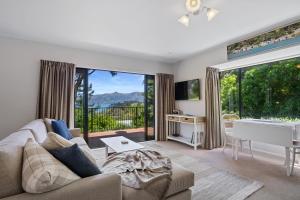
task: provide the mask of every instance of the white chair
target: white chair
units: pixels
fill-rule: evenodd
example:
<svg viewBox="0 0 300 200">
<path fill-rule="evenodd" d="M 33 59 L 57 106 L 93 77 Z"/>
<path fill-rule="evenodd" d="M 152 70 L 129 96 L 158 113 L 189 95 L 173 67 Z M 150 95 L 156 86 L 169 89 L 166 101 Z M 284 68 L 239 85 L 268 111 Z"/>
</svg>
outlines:
<svg viewBox="0 0 300 200">
<path fill-rule="evenodd" d="M 223 153 L 227 145 L 228 141 L 228 137 L 230 137 L 232 130 L 233 126 L 233 122 L 234 120 L 238 120 L 241 118 L 238 115 L 234 114 L 224 114 L 222 117 L 222 124 L 224 132 L 224 138 Z M 248 142 L 248 143 L 252 158 L 253 158 L 252 145 L 251 140 L 243 140 L 239 139 L 239 142 L 241 151 L 243 151 L 243 144 L 244 142 Z M 235 144 L 231 144 L 232 146 L 233 147 L 234 145 Z M 231 149 L 233 150 L 233 148 Z"/>
</svg>

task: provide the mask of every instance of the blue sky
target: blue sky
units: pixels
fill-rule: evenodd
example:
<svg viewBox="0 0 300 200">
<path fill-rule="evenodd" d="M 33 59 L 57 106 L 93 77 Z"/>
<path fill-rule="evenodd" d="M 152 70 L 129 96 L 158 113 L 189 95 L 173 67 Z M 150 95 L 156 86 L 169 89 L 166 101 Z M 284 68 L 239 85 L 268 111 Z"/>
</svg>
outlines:
<svg viewBox="0 0 300 200">
<path fill-rule="evenodd" d="M 114 76 L 113 77 L 109 71 L 104 71 L 96 70 L 93 74 L 89 76 L 89 83 L 92 83 L 92 87 L 95 92 L 94 94 L 100 94 L 117 92 L 122 93 L 140 92 L 144 92 L 144 85 L 143 83 L 144 79 L 144 75 L 125 73 L 119 72 Z"/>
</svg>

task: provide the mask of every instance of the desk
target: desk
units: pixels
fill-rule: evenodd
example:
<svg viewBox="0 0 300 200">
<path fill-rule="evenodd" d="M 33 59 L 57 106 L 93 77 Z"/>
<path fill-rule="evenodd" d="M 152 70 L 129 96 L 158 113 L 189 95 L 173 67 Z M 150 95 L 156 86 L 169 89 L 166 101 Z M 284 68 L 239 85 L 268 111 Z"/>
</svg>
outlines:
<svg viewBox="0 0 300 200">
<path fill-rule="evenodd" d="M 290 166 L 290 150 L 293 146 L 293 140 L 300 138 L 300 123 L 291 123 L 278 121 L 264 120 L 257 120 L 244 119 L 240 120 L 233 121 L 232 133 L 230 135 L 234 141 L 234 147 L 235 159 L 238 160 L 238 139 L 242 139 L 256 141 L 285 147 L 286 157 L 286 162 L 285 162 L 287 170 L 287 174 L 289 177 L 291 173 Z"/>
</svg>

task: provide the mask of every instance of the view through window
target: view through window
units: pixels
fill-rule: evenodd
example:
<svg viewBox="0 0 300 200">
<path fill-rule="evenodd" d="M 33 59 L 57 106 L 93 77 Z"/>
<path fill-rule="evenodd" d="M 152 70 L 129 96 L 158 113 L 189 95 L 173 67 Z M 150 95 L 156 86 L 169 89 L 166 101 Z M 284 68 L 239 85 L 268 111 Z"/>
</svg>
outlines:
<svg viewBox="0 0 300 200">
<path fill-rule="evenodd" d="M 75 93 L 75 127 L 81 128 L 87 141 L 91 147 L 100 147 L 104 145 L 99 139 L 103 137 L 122 136 L 138 142 L 148 140 L 154 139 L 154 104 L 155 100 L 154 95 L 154 76 L 148 75 L 119 72 L 78 68 L 76 72 Z"/>
<path fill-rule="evenodd" d="M 243 68 L 220 72 L 221 86 L 221 95 L 222 110 L 223 114 L 235 113 L 239 115 L 243 118 L 272 119 L 278 119 L 288 121 L 300 120 L 300 57 L 290 59 Z"/>
</svg>

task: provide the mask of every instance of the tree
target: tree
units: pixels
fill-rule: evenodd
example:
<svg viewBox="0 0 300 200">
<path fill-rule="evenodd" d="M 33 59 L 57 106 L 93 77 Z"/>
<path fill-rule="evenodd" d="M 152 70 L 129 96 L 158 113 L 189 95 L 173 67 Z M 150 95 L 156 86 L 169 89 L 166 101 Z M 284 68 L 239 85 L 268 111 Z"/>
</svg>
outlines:
<svg viewBox="0 0 300 200">
<path fill-rule="evenodd" d="M 223 73 L 222 75 L 221 84 L 221 92 L 220 97 L 221 95 L 221 100 L 222 110 L 224 114 L 235 113 L 236 113 L 237 115 L 239 106 L 238 105 L 238 91 L 237 74 L 235 70 L 232 71 Z"/>
</svg>

